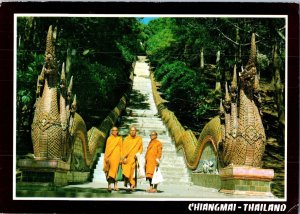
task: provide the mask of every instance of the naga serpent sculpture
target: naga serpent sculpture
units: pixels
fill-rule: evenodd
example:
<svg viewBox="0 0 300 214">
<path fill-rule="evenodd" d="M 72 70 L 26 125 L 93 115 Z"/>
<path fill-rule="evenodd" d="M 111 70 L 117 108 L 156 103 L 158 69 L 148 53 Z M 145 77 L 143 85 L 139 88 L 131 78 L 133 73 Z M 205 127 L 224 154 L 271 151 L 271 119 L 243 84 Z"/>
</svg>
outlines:
<svg viewBox="0 0 300 214">
<path fill-rule="evenodd" d="M 87 132 L 85 123 L 81 116 L 75 112 L 76 110 L 76 95 L 72 96 L 73 77 L 71 77 L 70 82 L 67 89 L 64 65 L 63 63 L 59 82 L 58 65 L 55 55 L 54 41 L 52 26 L 50 26 L 48 32 L 47 37 L 45 57 L 45 62 L 37 82 L 37 97 L 35 105 L 35 109 L 31 135 L 32 139 L 34 155 L 35 160 L 61 160 L 70 164 L 70 170 L 79 171 L 86 171 L 91 167 L 94 155 L 99 142 L 99 130 L 94 127 Z"/>
<path fill-rule="evenodd" d="M 188 168 L 195 170 L 198 166 L 205 147 L 210 146 L 213 151 L 213 155 L 216 159 L 218 167 L 225 167 L 229 165 L 241 165 L 257 167 L 262 167 L 262 157 L 265 150 L 266 137 L 260 113 L 258 106 L 260 106 L 259 85 L 258 77 L 255 64 L 256 60 L 256 51 L 255 34 L 252 34 L 251 43 L 251 51 L 248 63 L 244 69 L 239 74 L 239 84 L 238 86 L 236 66 L 234 68 L 234 74 L 230 89 L 228 91 L 227 82 L 225 88 L 226 92 L 224 101 L 221 100 L 220 107 L 220 114 L 207 123 L 203 129 L 198 139 L 195 136 L 191 130 L 185 130 L 179 122 L 173 112 L 169 111 L 164 105 L 164 101 L 157 92 L 155 83 L 152 83 L 154 98 L 160 114 L 163 120 L 169 129 L 174 138 L 177 149 L 182 149 Z M 150 77 L 153 79 L 153 75 Z"/>
<path fill-rule="evenodd" d="M 222 120 L 226 124 L 222 124 L 222 140 L 219 144 L 220 155 L 224 165 L 226 166 L 230 164 L 237 165 L 243 165 L 257 167 L 261 167 L 263 154 L 265 150 L 266 137 L 259 109 L 257 105 L 260 105 L 259 86 L 258 76 L 256 72 L 256 68 L 255 64 L 256 58 L 256 53 L 255 34 L 252 34 L 251 43 L 251 51 L 249 59 L 245 69 L 240 72 L 240 81 L 239 100 L 237 99 L 238 93 L 236 67 L 235 65 L 233 80 L 231 84 L 230 96 L 226 84 L 226 93 L 224 103 L 220 105 L 220 112 Z"/>
</svg>

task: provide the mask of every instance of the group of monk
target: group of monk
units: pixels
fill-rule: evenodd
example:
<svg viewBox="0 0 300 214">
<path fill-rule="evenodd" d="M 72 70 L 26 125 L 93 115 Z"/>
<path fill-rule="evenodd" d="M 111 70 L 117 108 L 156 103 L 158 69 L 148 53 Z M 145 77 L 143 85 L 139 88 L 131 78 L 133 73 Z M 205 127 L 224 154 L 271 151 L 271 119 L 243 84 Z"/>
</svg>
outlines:
<svg viewBox="0 0 300 214">
<path fill-rule="evenodd" d="M 104 156 L 104 163 L 103 170 L 105 171 L 106 177 L 108 184 L 108 191 L 111 193 L 112 189 L 111 185 L 114 184 L 114 190 L 119 191 L 117 184 L 116 178 L 119 166 L 121 164 L 124 181 L 124 185 L 127 191 L 134 191 L 136 187 L 135 173 L 135 169 L 137 164 L 137 158 L 142 154 L 143 148 L 143 144 L 141 136 L 137 136 L 137 131 L 136 127 L 132 126 L 129 134 L 123 141 L 122 137 L 118 135 L 118 128 L 113 126 L 111 130 L 111 134 L 107 139 L 105 151 Z M 146 151 L 145 160 L 145 166 L 139 166 L 145 168 L 146 180 L 150 181 L 149 182 L 150 188 L 145 191 L 153 193 L 157 192 L 157 184 L 153 185 L 152 180 L 155 168 L 159 166 L 162 154 L 162 144 L 157 138 L 157 132 L 152 131 L 150 135 L 150 141 Z"/>
</svg>

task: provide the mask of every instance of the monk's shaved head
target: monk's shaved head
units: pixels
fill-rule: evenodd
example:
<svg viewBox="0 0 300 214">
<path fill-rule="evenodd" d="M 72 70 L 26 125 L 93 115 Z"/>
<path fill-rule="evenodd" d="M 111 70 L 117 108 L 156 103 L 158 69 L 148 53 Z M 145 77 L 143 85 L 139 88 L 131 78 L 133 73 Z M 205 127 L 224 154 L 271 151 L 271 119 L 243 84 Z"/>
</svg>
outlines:
<svg viewBox="0 0 300 214">
<path fill-rule="evenodd" d="M 136 132 L 137 130 L 135 126 L 131 126 L 130 129 L 130 134 L 133 138 L 134 137 L 136 136 Z"/>
</svg>

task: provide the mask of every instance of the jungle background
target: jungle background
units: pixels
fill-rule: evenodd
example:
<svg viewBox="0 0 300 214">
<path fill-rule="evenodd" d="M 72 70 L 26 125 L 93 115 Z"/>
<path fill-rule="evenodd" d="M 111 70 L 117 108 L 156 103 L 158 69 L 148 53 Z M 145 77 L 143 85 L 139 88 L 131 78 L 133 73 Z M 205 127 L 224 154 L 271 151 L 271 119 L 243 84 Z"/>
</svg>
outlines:
<svg viewBox="0 0 300 214">
<path fill-rule="evenodd" d="M 82 116 L 86 123 L 87 129 L 99 125 L 123 95 L 130 87 L 130 81 L 129 77 L 137 55 L 147 55 L 156 80 L 160 83 L 160 90 L 167 101 L 167 107 L 173 111 L 183 126 L 193 131 L 197 136 L 208 121 L 218 114 L 220 100 L 224 95 L 224 87 L 226 80 L 229 84 L 232 80 L 233 66 L 237 65 L 239 71 L 247 62 L 250 50 L 250 40 L 252 32 L 256 33 L 257 49 L 257 68 L 260 76 L 261 104 L 262 117 L 267 137 L 267 144 L 262 167 L 275 169 L 275 176 L 272 191 L 278 197 L 284 197 L 285 135 L 285 39 L 286 25 L 284 18 L 174 18 L 168 17 L 153 19 L 147 24 L 142 23 L 142 18 L 133 18 L 51 17 L 17 17 L 17 69 L 16 73 L 17 83 L 17 131 L 17 156 L 25 155 L 32 152 L 31 134 L 30 134 L 36 96 L 36 82 L 43 65 L 47 30 L 50 25 L 56 26 L 56 56 L 60 65 L 65 61 L 66 67 L 67 80 L 74 75 L 74 86 L 73 90 L 77 97 L 78 107 L 77 112 Z"/>
</svg>

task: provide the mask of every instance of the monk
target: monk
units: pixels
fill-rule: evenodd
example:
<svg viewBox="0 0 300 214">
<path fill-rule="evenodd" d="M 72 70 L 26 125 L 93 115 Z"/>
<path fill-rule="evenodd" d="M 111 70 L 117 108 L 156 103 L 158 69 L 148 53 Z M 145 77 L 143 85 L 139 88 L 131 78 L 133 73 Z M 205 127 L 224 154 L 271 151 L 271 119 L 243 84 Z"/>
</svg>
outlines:
<svg viewBox="0 0 300 214">
<path fill-rule="evenodd" d="M 134 191 L 135 186 L 136 188 L 136 183 L 134 177 L 134 173 L 136 165 L 136 157 L 141 154 L 143 150 L 143 146 L 142 139 L 141 137 L 136 135 L 136 126 L 135 128 L 134 126 L 130 128 L 130 133 L 124 140 L 123 144 L 121 160 L 122 162 L 122 168 L 124 179 L 124 184 L 127 189 L 128 183 L 130 185 L 130 189 L 128 189 L 130 191 Z"/>
<path fill-rule="evenodd" d="M 155 168 L 159 166 L 160 161 L 162 154 L 162 143 L 158 140 L 157 139 L 157 132 L 153 131 L 150 135 L 150 139 L 151 139 L 147 148 L 146 154 L 145 157 L 145 166 L 146 176 L 146 180 L 149 180 L 150 188 L 146 191 L 149 192 L 153 193 L 157 192 L 157 185 L 156 183 L 153 187 L 152 180 Z"/>
<path fill-rule="evenodd" d="M 113 126 L 111 130 L 111 134 L 108 138 L 106 142 L 106 147 L 104 155 L 104 162 L 103 169 L 106 175 L 106 176 L 108 183 L 108 190 L 110 193 L 112 189 L 110 184 L 114 183 L 114 190 L 117 191 L 119 190 L 117 186 L 117 181 L 115 181 L 116 176 L 118 171 L 119 164 L 120 164 L 122 144 L 122 137 L 118 136 L 118 128 Z"/>
</svg>

